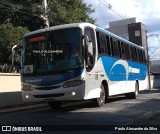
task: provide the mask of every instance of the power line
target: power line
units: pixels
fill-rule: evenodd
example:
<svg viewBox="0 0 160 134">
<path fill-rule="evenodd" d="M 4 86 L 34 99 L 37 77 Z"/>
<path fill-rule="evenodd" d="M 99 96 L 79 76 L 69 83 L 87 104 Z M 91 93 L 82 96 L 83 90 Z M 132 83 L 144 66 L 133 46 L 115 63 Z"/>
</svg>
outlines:
<svg viewBox="0 0 160 134">
<path fill-rule="evenodd" d="M 113 9 L 112 5 L 108 3 L 104 0 L 98 0 L 106 6 L 106 7 L 117 15 L 121 17 L 122 19 L 126 19 L 126 16 L 123 15 L 114 9 Z"/>
<path fill-rule="evenodd" d="M 150 58 L 160 47 L 160 44 L 159 46 L 155 51 L 150 54 Z M 157 38 L 160 43 L 160 39 L 157 37 L 160 35 L 157 34 L 156 38 Z"/>
<path fill-rule="evenodd" d="M 112 5 L 110 4 L 105 0 L 99 0 L 100 2 L 104 4 L 104 5 L 108 7 L 108 9 L 112 11 L 123 19 L 126 19 L 129 18 L 119 12 L 115 9 L 114 9 Z M 139 20 L 140 22 L 144 22 L 143 21 L 136 17 L 138 21 Z"/>
</svg>

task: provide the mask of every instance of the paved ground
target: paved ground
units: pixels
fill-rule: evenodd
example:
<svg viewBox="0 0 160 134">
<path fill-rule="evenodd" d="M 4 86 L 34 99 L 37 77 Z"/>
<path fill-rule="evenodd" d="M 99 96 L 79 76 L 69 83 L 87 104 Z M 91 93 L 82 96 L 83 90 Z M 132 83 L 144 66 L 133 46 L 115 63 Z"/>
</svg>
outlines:
<svg viewBox="0 0 160 134">
<path fill-rule="evenodd" d="M 20 126 L 22 125 L 26 126 L 31 125 L 31 126 L 52 125 L 50 129 L 56 129 L 55 127 L 60 130 L 67 129 L 66 125 L 69 125 L 68 128 L 79 129 L 80 131 L 76 133 L 82 133 L 82 131 L 86 129 L 93 130 L 97 129 L 102 131 L 83 131 L 83 133 L 99 133 L 97 134 L 107 133 L 101 130 L 110 130 L 116 129 L 122 130 L 129 126 L 133 129 L 141 127 L 144 129 L 145 127 L 151 130 L 160 129 L 160 90 L 155 90 L 153 91 L 144 91 L 140 93 L 137 99 L 126 99 L 124 96 L 112 97 L 109 101 L 104 107 L 98 108 L 93 107 L 90 101 L 81 103 L 65 104 L 63 105 L 62 109 L 58 111 L 54 111 L 45 104 L 39 104 L 39 106 L 28 106 L 11 109 L 12 108 L 6 109 L 1 109 L 0 112 L 1 113 L 0 118 L 0 125 L 9 125 L 13 126 L 16 125 Z M 131 134 L 138 133 L 160 133 L 157 131 L 112 131 L 112 133 L 127 133 Z M 59 131 L 54 131 L 54 133 L 63 133 L 65 132 Z M 67 134 L 74 133 L 73 131 L 69 132 L 65 131 Z M 76 124 L 77 126 L 72 127 Z"/>
</svg>

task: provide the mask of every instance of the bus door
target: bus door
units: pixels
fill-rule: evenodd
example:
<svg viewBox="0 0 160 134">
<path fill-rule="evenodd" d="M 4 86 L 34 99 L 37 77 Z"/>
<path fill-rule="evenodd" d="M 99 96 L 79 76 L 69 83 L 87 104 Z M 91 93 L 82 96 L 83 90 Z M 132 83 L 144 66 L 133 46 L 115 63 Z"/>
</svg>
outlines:
<svg viewBox="0 0 160 134">
<path fill-rule="evenodd" d="M 96 53 L 95 48 L 96 50 L 95 43 L 95 37 L 94 32 L 92 28 L 87 28 L 89 27 L 85 28 L 85 32 L 84 30 L 85 36 L 85 56 L 86 68 L 87 72 L 89 72 L 93 69 L 95 62 L 95 54 L 96 56 L 95 51 Z"/>
<path fill-rule="evenodd" d="M 85 77 L 86 83 L 85 95 L 85 99 L 90 99 L 100 97 L 98 96 L 99 94 L 98 85 L 96 84 L 98 84 L 97 80 L 98 82 L 98 74 L 96 74 L 93 70 L 93 68 L 95 64 L 96 54 L 96 50 L 95 37 L 94 30 L 91 28 L 87 27 L 84 32 L 85 36 L 85 67 L 87 72 Z"/>
</svg>

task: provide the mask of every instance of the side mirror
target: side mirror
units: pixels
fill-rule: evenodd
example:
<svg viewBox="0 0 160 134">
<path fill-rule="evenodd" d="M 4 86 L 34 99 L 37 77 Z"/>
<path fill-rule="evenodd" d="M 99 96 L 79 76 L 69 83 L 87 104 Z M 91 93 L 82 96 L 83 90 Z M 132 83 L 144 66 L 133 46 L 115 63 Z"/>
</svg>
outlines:
<svg viewBox="0 0 160 134">
<path fill-rule="evenodd" d="M 93 65 L 93 42 L 89 39 L 87 35 L 83 35 L 85 42 L 85 53 L 86 51 L 85 55 L 86 53 L 85 59 L 86 57 L 86 64 L 88 67 Z"/>
<path fill-rule="evenodd" d="M 84 38 L 86 43 L 87 52 L 91 55 L 93 56 L 93 44 L 91 40 L 89 39 L 87 35 L 83 35 Z"/>
<path fill-rule="evenodd" d="M 14 45 L 12 48 L 12 64 L 14 67 L 16 59 L 16 54 L 20 55 L 20 53 L 22 46 L 18 45 Z"/>
</svg>

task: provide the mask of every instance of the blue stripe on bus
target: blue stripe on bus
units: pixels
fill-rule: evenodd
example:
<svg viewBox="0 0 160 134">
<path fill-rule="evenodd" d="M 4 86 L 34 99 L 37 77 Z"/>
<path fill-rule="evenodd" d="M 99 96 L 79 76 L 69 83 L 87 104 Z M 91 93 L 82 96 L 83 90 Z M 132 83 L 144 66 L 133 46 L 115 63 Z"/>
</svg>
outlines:
<svg viewBox="0 0 160 134">
<path fill-rule="evenodd" d="M 105 72 L 107 75 L 109 79 L 109 80 L 114 81 L 123 81 L 140 80 L 145 80 L 147 75 L 147 66 L 144 64 L 142 64 L 134 62 L 124 60 L 111 57 L 103 56 L 99 59 L 101 63 L 102 61 L 102 63 L 104 67 Z"/>
<path fill-rule="evenodd" d="M 79 68 L 81 69 L 76 69 L 73 71 L 59 74 L 43 76 L 33 77 L 23 77 L 23 80 L 21 80 L 25 83 L 26 83 L 38 86 L 49 86 L 61 83 L 69 80 L 79 76 L 81 75 L 84 69 L 85 68 Z"/>
</svg>

